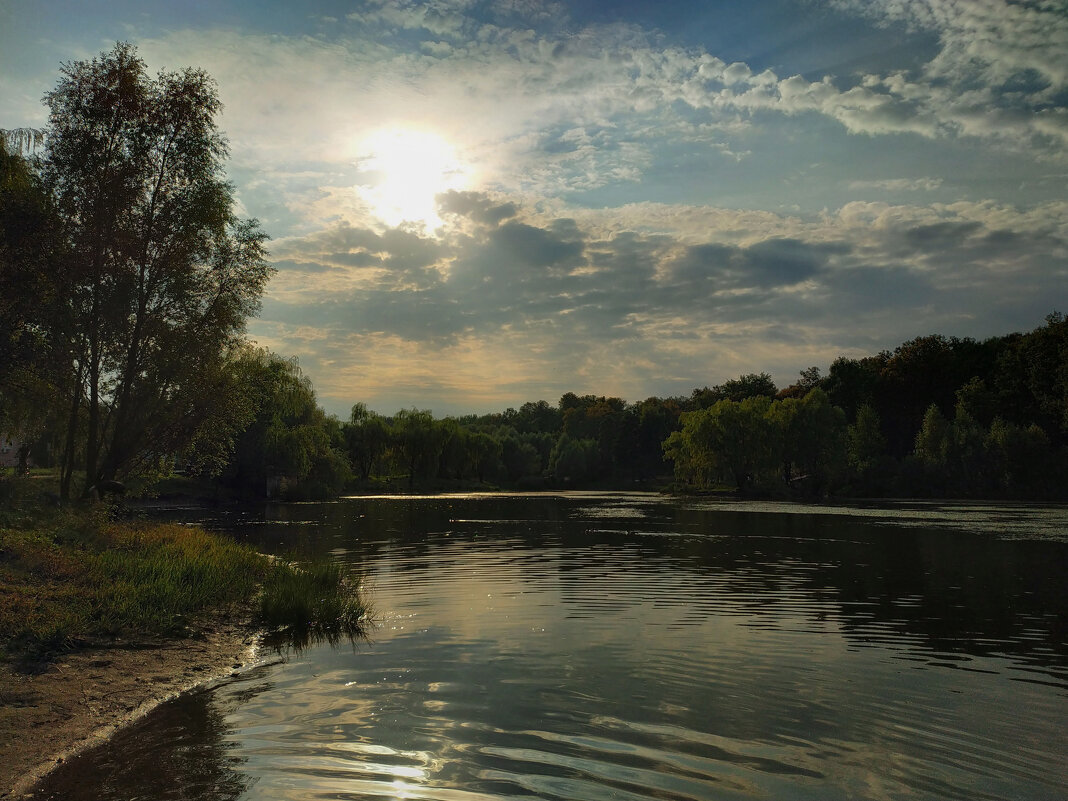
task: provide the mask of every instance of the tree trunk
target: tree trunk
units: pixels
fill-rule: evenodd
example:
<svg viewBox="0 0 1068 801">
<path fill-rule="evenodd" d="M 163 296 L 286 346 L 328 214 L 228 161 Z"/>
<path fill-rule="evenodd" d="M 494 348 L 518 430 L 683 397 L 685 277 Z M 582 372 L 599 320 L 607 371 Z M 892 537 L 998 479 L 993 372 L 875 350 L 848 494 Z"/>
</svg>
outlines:
<svg viewBox="0 0 1068 801">
<path fill-rule="evenodd" d="M 84 368 L 80 364 L 71 391 L 72 400 L 61 470 L 61 477 L 60 496 L 62 501 L 68 501 L 70 497 L 70 486 L 72 478 L 75 460 L 75 450 L 78 419 L 78 412 L 80 407 L 81 383 Z"/>
<path fill-rule="evenodd" d="M 90 351 L 88 425 L 86 446 L 85 483 L 82 495 L 87 496 L 90 488 L 96 484 L 98 478 L 99 442 L 99 400 L 100 360 L 97 334 L 94 330 Z"/>
</svg>

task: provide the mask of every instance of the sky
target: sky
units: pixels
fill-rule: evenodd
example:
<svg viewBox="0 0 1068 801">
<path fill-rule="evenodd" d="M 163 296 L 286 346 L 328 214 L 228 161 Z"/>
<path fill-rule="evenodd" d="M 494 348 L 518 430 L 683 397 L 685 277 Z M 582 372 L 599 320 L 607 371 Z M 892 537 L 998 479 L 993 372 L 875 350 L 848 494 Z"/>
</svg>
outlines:
<svg viewBox="0 0 1068 801">
<path fill-rule="evenodd" d="M 357 400 L 384 414 L 414 407 L 445 415 L 495 411 L 572 392 L 625 398 L 680 395 L 751 372 L 767 372 L 783 387 L 813 364 L 825 371 L 838 356 L 861 357 L 930 333 L 979 338 L 1034 329 L 1053 310 L 1068 311 L 1068 6 L 1065 0 L 575 0 L 414 0 L 306 3 L 223 0 L 0 0 L 0 129 L 45 124 L 42 96 L 56 84 L 60 63 L 90 58 L 121 40 L 133 43 L 151 70 L 202 67 L 217 80 L 239 214 L 261 220 L 276 271 L 248 335 L 279 354 L 297 357 L 327 411 L 344 416 Z"/>
</svg>

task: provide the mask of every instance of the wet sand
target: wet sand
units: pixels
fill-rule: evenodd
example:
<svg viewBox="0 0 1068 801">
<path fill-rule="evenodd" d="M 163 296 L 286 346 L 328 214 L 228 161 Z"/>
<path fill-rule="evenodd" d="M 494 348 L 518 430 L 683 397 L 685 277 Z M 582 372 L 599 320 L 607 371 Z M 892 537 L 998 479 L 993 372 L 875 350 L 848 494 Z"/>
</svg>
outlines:
<svg viewBox="0 0 1068 801">
<path fill-rule="evenodd" d="M 196 686 L 225 677 L 252 664 L 256 657 L 259 639 L 247 609 L 217 617 L 214 621 L 193 627 L 183 639 L 120 640 L 60 657 L 37 674 L 19 672 L 8 664 L 0 664 L 0 799 L 26 798 L 36 782 L 58 764 L 85 749 L 105 741 L 118 728 L 146 714 L 162 702 Z"/>
</svg>

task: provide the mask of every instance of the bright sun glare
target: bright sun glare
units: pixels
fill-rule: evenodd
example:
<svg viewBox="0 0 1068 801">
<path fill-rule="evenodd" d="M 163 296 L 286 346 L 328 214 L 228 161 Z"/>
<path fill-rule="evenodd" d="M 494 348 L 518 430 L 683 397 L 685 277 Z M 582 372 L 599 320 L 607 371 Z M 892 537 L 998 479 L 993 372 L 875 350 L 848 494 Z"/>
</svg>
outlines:
<svg viewBox="0 0 1068 801">
<path fill-rule="evenodd" d="M 467 170 L 459 160 L 452 145 L 436 134 L 412 129 L 388 129 L 373 134 L 362 145 L 361 152 L 366 155 L 358 162 L 361 169 L 374 175 L 370 185 L 359 186 L 358 190 L 376 215 L 387 224 L 393 226 L 406 222 L 421 224 L 432 230 L 442 224 L 437 212 L 435 196 L 439 193 L 466 188 L 468 181 Z"/>
</svg>

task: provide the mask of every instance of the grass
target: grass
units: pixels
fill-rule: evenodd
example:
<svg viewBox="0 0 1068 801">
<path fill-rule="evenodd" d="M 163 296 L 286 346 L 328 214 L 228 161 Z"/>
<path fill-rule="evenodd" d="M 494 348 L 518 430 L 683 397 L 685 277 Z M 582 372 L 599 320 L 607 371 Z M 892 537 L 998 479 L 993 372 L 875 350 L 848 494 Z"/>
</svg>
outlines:
<svg viewBox="0 0 1068 801">
<path fill-rule="evenodd" d="M 265 580 L 260 598 L 260 619 L 267 626 L 285 632 L 297 645 L 311 638 L 335 642 L 343 636 L 353 639 L 364 637 L 371 609 L 361 594 L 358 583 L 353 582 L 339 564 L 328 561 L 317 561 L 303 566 L 288 560 L 279 560 L 274 563 Z"/>
<path fill-rule="evenodd" d="M 261 624 L 305 636 L 310 632 L 330 638 L 360 633 L 368 610 L 357 588 L 337 565 L 328 563 L 302 568 L 289 561 L 273 561 L 247 546 L 197 528 L 178 524 L 110 520 L 106 505 L 57 508 L 49 501 L 47 477 L 0 480 L 0 645 L 9 657 L 24 662 L 44 662 L 56 655 L 105 636 L 182 636 L 191 620 L 260 597 Z"/>
</svg>

